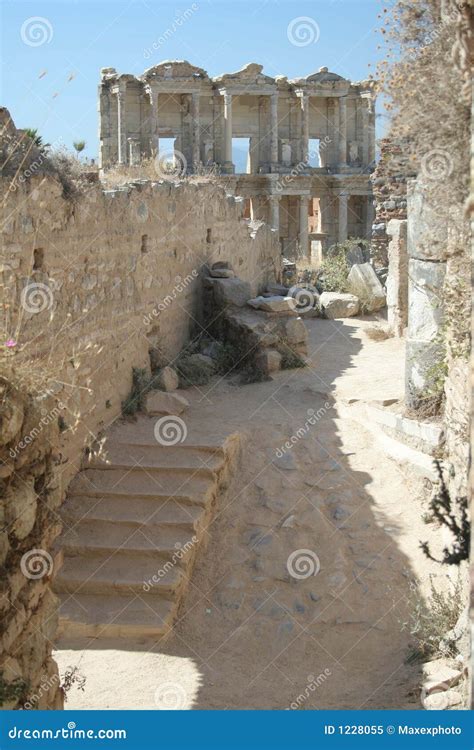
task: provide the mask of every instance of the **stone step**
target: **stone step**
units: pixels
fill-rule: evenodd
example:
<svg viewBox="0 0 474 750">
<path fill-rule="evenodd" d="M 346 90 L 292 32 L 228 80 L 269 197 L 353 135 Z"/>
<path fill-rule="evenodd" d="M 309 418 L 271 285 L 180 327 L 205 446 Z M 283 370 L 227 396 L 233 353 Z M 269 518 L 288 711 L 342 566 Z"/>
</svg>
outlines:
<svg viewBox="0 0 474 750">
<path fill-rule="evenodd" d="M 129 593 L 135 592 L 143 598 L 148 596 L 147 583 L 153 579 L 152 593 L 167 598 L 178 597 L 186 579 L 179 565 L 167 565 L 161 560 L 145 555 L 132 556 L 119 549 L 115 554 L 105 554 L 69 555 L 65 557 L 64 562 L 55 579 L 55 590 L 75 595 L 79 593 L 90 594 L 114 595 L 118 592 Z"/>
<path fill-rule="evenodd" d="M 205 515 L 204 502 L 192 502 L 199 498 L 160 496 L 140 497 L 128 495 L 111 494 L 105 497 L 92 497 L 84 495 L 76 495 L 68 498 L 61 512 L 66 530 L 80 521 L 102 521 L 111 524 L 122 522 L 128 522 L 138 524 L 152 524 L 187 528 L 191 530 L 198 528 Z"/>
<path fill-rule="evenodd" d="M 149 470 L 164 469 L 178 470 L 184 474 L 188 471 L 192 474 L 214 477 L 225 464 L 225 456 L 222 450 L 218 451 L 202 450 L 198 448 L 177 447 L 164 447 L 157 444 L 153 445 L 147 445 L 121 444 L 114 441 L 113 443 L 106 443 L 101 453 L 90 458 L 85 468 L 98 468 L 106 470 L 123 468 L 137 470 L 141 468 Z"/>
<path fill-rule="evenodd" d="M 152 524 L 112 523 L 94 520 L 90 521 L 81 521 L 63 533 L 61 540 L 61 546 L 65 553 L 75 555 L 101 552 L 110 554 L 116 550 L 123 550 L 129 554 L 150 554 L 163 559 L 172 559 L 179 565 L 184 565 L 194 549 L 197 537 L 185 529 L 178 527 Z"/>
<path fill-rule="evenodd" d="M 145 598 L 133 595 L 114 594 L 114 596 L 105 596 L 97 594 L 77 594 L 73 597 L 65 593 L 61 595 L 59 626 L 59 636 L 67 633 L 67 637 L 128 637 L 165 636 L 171 629 L 177 606 L 173 601 L 162 597 L 149 595 Z"/>
<path fill-rule="evenodd" d="M 162 495 L 173 496 L 205 496 L 210 500 L 215 490 L 215 482 L 211 479 L 196 475 L 193 470 L 171 469 L 152 470 L 138 467 L 132 470 L 116 468 L 106 469 L 86 469 L 80 472 L 71 483 L 69 490 L 69 495 L 80 494 L 90 496 L 101 497 L 107 494 L 122 494 L 126 493 L 130 496 L 158 496 Z"/>
</svg>

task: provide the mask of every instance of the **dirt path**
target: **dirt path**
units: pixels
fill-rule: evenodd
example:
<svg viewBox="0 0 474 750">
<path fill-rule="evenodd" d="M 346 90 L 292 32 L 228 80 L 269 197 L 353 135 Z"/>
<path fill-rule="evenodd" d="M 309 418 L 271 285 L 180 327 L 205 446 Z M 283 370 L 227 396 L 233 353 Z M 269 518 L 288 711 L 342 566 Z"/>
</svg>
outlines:
<svg viewBox="0 0 474 750">
<path fill-rule="evenodd" d="M 57 655 L 61 668 L 77 664 L 87 680 L 84 692 L 71 691 L 68 708 L 421 708 L 416 691 L 417 669 L 404 664 L 408 651 L 408 634 L 400 628 L 406 617 L 410 579 L 416 575 L 426 580 L 432 571 L 419 549 L 419 540 L 429 538 L 430 528 L 422 524 L 419 497 L 420 483 L 379 450 L 375 434 L 364 426 L 364 402 L 403 396 L 403 343 L 392 339 L 375 343 L 366 336 L 367 321 L 313 321 L 309 323 L 311 367 L 279 373 L 271 382 L 239 387 L 225 380 L 186 393 L 192 405 L 185 418 L 190 434 L 217 435 L 239 430 L 244 436 L 241 466 L 221 501 L 209 533 L 207 550 L 198 558 L 189 593 L 172 637 L 166 643 L 105 641 L 61 642 Z"/>
</svg>

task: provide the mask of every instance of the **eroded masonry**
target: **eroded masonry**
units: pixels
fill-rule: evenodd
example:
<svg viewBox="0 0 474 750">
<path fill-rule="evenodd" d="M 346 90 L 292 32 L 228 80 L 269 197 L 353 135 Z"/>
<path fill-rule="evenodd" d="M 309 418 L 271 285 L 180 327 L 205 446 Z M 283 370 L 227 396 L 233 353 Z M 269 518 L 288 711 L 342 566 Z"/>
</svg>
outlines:
<svg viewBox="0 0 474 750">
<path fill-rule="evenodd" d="M 271 77 L 263 74 L 261 65 L 251 63 L 239 71 L 212 78 L 202 69 L 183 61 L 167 61 L 149 69 L 140 77 L 117 73 L 114 68 L 103 68 L 99 90 L 101 168 L 105 169 L 117 165 L 138 166 L 143 160 L 154 158 L 158 165 L 170 157 L 183 173 L 212 171 L 227 175 L 226 181 L 245 201 L 245 214 L 248 218 L 266 221 L 278 234 L 282 251 L 287 257 L 299 253 L 318 260 L 326 248 L 349 237 L 370 238 L 373 219 L 373 200 L 369 176 L 375 161 L 375 96 L 372 80 L 353 83 L 323 67 L 316 73 L 303 78 L 290 80 L 284 76 Z"/>
</svg>

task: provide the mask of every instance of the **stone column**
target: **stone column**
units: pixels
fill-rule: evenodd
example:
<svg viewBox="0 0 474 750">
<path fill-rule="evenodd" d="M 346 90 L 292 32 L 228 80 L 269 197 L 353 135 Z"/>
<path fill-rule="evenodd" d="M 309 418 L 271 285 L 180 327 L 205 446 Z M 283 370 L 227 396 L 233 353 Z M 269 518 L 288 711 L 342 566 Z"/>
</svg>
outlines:
<svg viewBox="0 0 474 750">
<path fill-rule="evenodd" d="M 349 195 L 345 192 L 340 192 L 338 198 L 338 242 L 341 243 L 347 241 L 348 231 L 348 201 Z"/>
<path fill-rule="evenodd" d="M 234 167 L 232 160 L 232 94 L 225 92 L 224 95 L 224 165 L 227 171 L 233 173 Z"/>
<path fill-rule="evenodd" d="M 369 111 L 368 106 L 369 102 L 363 97 L 361 101 L 362 117 L 362 164 L 365 168 L 370 163 L 369 154 Z"/>
<path fill-rule="evenodd" d="M 305 93 L 301 93 L 301 109 L 302 131 L 302 162 L 307 164 L 309 160 L 309 96 Z"/>
<path fill-rule="evenodd" d="M 310 259 L 311 254 L 310 251 L 308 235 L 308 207 L 309 197 L 306 195 L 301 195 L 299 201 L 299 241 L 301 252 L 305 258 Z"/>
<path fill-rule="evenodd" d="M 125 118 L 125 89 L 120 88 L 117 92 L 117 122 L 118 156 L 118 164 L 122 165 L 126 163 L 127 158 L 126 149 L 127 140 Z"/>
<path fill-rule="evenodd" d="M 192 93 L 192 108 L 191 106 L 192 114 L 192 151 L 193 171 L 196 172 L 201 161 L 200 156 L 200 96 L 199 92 Z"/>
<path fill-rule="evenodd" d="M 279 161 L 278 156 L 278 148 L 279 144 L 278 137 L 278 93 L 273 93 L 270 100 L 271 122 L 271 143 L 270 156 L 271 166 L 275 167 L 275 171 Z"/>
<path fill-rule="evenodd" d="M 280 224 L 279 219 L 279 206 L 280 196 L 274 195 L 269 195 L 270 207 L 270 224 L 272 229 L 278 233 L 279 233 Z"/>
<path fill-rule="evenodd" d="M 343 167 L 347 165 L 347 103 L 345 97 L 341 97 L 339 100 L 339 165 Z"/>
<path fill-rule="evenodd" d="M 387 297 L 387 317 L 389 330 L 397 337 L 402 337 L 408 320 L 408 266 L 407 243 L 407 221 L 392 219 L 387 223 L 387 233 L 391 238 L 388 247 L 388 275 L 386 283 Z"/>
<path fill-rule="evenodd" d="M 159 153 L 159 146 L 158 123 L 158 91 L 151 89 L 150 92 L 150 99 L 152 114 L 152 119 L 150 131 L 151 131 L 151 151 L 153 156 L 158 157 Z"/>
<path fill-rule="evenodd" d="M 376 155 L 375 123 L 375 112 L 374 101 L 370 98 L 368 105 L 368 162 L 369 164 L 375 161 Z"/>
<path fill-rule="evenodd" d="M 370 242 L 372 235 L 372 228 L 374 221 L 375 217 L 375 213 L 374 202 L 373 196 L 368 196 L 366 206 L 366 239 Z"/>
</svg>

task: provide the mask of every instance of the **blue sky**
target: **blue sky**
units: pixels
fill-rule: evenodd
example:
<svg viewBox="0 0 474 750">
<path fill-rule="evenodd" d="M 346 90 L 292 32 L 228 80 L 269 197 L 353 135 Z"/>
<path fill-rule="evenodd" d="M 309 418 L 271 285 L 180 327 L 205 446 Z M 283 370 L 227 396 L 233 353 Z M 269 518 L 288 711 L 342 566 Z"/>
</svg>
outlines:
<svg viewBox="0 0 474 750">
<path fill-rule="evenodd" d="M 9 108 L 18 127 L 36 127 L 47 142 L 71 147 L 73 140 L 84 139 L 87 143 L 86 156 L 97 157 L 97 86 L 101 67 L 115 67 L 120 72 L 139 74 L 146 68 L 165 59 L 184 59 L 206 69 L 211 76 L 236 70 L 248 62 L 260 62 L 268 75 L 306 76 L 323 66 L 353 80 L 365 79 L 374 69 L 379 41 L 377 15 L 381 7 L 379 0 L 199 0 L 66 0 L 0 0 L 2 16 L 2 48 L 1 103 Z M 187 9 L 191 9 L 189 16 L 169 38 L 160 44 L 160 38 Z M 289 40 L 288 25 L 302 17 L 308 18 L 294 27 L 302 29 L 296 45 Z M 310 36 L 305 36 L 301 25 L 308 27 Z"/>
</svg>

